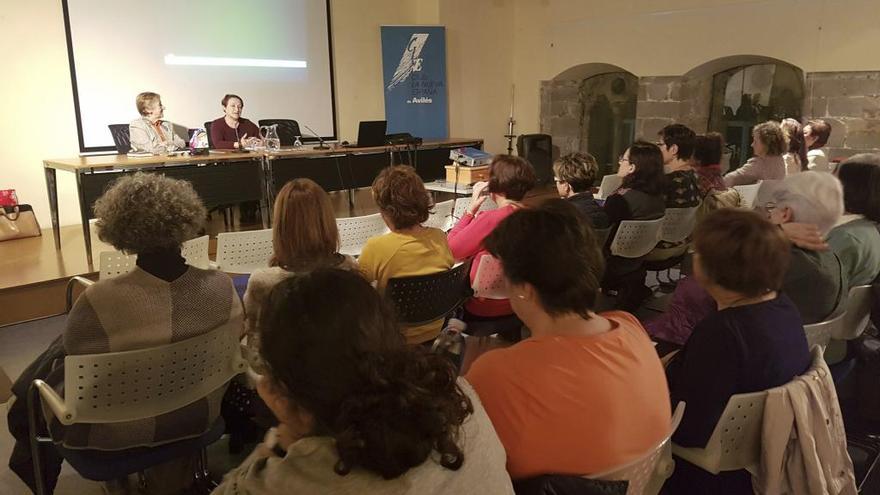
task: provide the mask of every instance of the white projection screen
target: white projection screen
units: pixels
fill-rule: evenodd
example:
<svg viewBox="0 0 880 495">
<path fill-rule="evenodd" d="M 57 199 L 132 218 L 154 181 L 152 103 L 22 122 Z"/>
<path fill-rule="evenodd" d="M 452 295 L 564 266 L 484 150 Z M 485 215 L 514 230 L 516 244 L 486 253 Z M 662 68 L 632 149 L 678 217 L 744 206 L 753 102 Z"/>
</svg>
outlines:
<svg viewBox="0 0 880 495">
<path fill-rule="evenodd" d="M 137 0 L 63 0 L 80 147 L 82 152 L 116 149 L 107 125 L 127 123 L 139 117 L 135 104 L 136 95 L 144 90 L 159 93 L 166 108 L 165 119 L 184 127 L 196 128 L 223 115 L 220 101 L 226 93 L 239 94 L 244 101 L 243 117 L 256 122 L 260 119 L 295 119 L 306 136 L 305 124 L 327 139 L 335 138 L 336 130 L 329 23 L 329 0 L 262 0 L 258 1 L 224 0 L 156 0 L 148 2 Z"/>
</svg>

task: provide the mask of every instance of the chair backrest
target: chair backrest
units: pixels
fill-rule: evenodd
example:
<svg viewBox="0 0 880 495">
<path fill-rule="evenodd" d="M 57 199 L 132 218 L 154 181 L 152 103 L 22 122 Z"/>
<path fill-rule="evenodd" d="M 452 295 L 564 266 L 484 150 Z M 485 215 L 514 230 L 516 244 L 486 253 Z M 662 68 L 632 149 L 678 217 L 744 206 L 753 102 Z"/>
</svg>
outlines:
<svg viewBox="0 0 880 495">
<path fill-rule="evenodd" d="M 661 229 L 660 240 L 673 243 L 684 241 L 692 233 L 696 223 L 696 217 L 699 207 L 695 207 L 686 208 L 667 208 L 665 211 L 664 220 Z"/>
<path fill-rule="evenodd" d="M 263 119 L 258 121 L 260 127 L 265 126 L 278 125 L 277 130 L 281 145 L 284 146 L 290 146 L 294 145 L 297 136 L 302 136 L 297 120 L 285 119 Z"/>
<path fill-rule="evenodd" d="M 648 254 L 656 245 L 660 239 L 660 235 L 664 219 L 662 216 L 661 218 L 653 220 L 629 220 L 621 221 L 610 247 L 611 254 L 627 258 L 639 258 Z"/>
<path fill-rule="evenodd" d="M 832 330 L 831 337 L 835 339 L 846 340 L 854 339 L 860 336 L 868 326 L 870 318 L 872 296 L 872 286 L 870 285 L 851 287 L 845 303 L 846 304 L 842 322 L 839 326 Z"/>
<path fill-rule="evenodd" d="M 385 292 L 385 296 L 396 310 L 399 321 L 406 324 L 414 326 L 428 323 L 445 317 L 463 303 L 471 294 L 469 282 L 469 273 L 470 263 L 460 263 L 449 270 L 427 275 L 393 278 L 389 279 Z"/>
<path fill-rule="evenodd" d="M 612 174 L 603 176 L 597 195 L 597 199 L 604 200 L 618 189 L 622 182 L 622 178 L 615 174 Z"/>
<path fill-rule="evenodd" d="M 484 254 L 480 259 L 472 284 L 474 296 L 489 299 L 509 299 L 509 295 L 507 291 L 507 286 L 504 277 L 502 264 L 498 259 L 488 254 Z"/>
<path fill-rule="evenodd" d="M 115 145 L 119 154 L 127 154 L 131 149 L 129 124 L 109 124 L 108 126 Z"/>
<path fill-rule="evenodd" d="M 52 401 L 63 400 L 40 387 L 40 392 L 62 424 L 85 423 L 109 423 L 135 420 L 154 417 L 177 410 L 202 398 L 226 384 L 234 376 L 244 372 L 247 366 L 241 354 L 239 340 L 240 322 L 229 322 L 205 334 L 167 345 L 146 349 L 112 353 L 65 356 L 65 396 L 62 404 L 52 405 Z"/>
<path fill-rule="evenodd" d="M 816 345 L 824 347 L 828 346 L 829 342 L 833 335 L 840 333 L 845 320 L 846 315 L 846 311 L 840 311 L 838 314 L 834 315 L 827 320 L 813 324 L 807 324 L 803 325 L 809 347 Z"/>
<path fill-rule="evenodd" d="M 465 213 L 470 203 L 470 199 L 466 197 L 457 198 L 454 210 L 451 217 L 449 217 L 446 226 L 443 230 L 448 230 L 452 228 Z M 485 211 L 497 209 L 498 205 L 490 198 L 487 198 L 480 207 L 478 211 Z"/>
<path fill-rule="evenodd" d="M 749 185 L 744 185 L 732 186 L 740 194 L 740 207 L 743 208 L 750 209 L 754 208 L 754 204 L 761 186 L 759 181 L 758 183 Z"/>
<path fill-rule="evenodd" d="M 671 437 L 679 425 L 685 410 L 685 402 L 679 402 L 673 414 L 670 432 L 663 440 L 641 457 L 624 465 L 605 472 L 589 476 L 589 478 L 603 480 L 628 480 L 627 495 L 657 495 L 666 479 L 670 477 L 674 469 L 674 462 L 672 458 Z"/>
<path fill-rule="evenodd" d="M 380 213 L 355 217 L 337 218 L 336 221 L 339 232 L 340 240 L 340 253 L 355 256 L 359 256 L 363 247 L 368 239 L 388 232 L 390 232 Z"/>
<path fill-rule="evenodd" d="M 209 234 L 189 240 L 183 243 L 181 247 L 181 255 L 185 259 L 187 264 L 194 267 L 204 269 L 210 268 L 209 247 Z"/>
<path fill-rule="evenodd" d="M 204 124 L 204 129 L 205 129 L 208 140 L 209 148 L 214 148 L 214 144 L 211 135 L 211 127 L 212 121 L 206 121 Z"/>
<path fill-rule="evenodd" d="M 136 267 L 137 254 L 127 255 L 118 251 L 106 251 L 99 254 L 99 279 L 102 280 L 113 278 L 129 272 Z"/>
<path fill-rule="evenodd" d="M 216 261 L 218 269 L 230 273 L 252 273 L 255 269 L 269 267 L 269 261 L 273 254 L 272 228 L 263 230 L 223 233 L 217 235 L 217 248 Z"/>
<path fill-rule="evenodd" d="M 768 391 L 762 391 L 753 393 L 739 394 L 731 396 L 705 448 L 684 448 L 674 445 L 673 450 L 674 454 L 714 474 L 724 471 L 748 469 L 753 473 L 760 461 L 761 439 L 764 407 Z"/>
<path fill-rule="evenodd" d="M 433 210 L 428 219 L 423 225 L 426 227 L 439 228 L 437 229 L 445 230 L 452 214 L 453 199 L 434 204 Z"/>
</svg>

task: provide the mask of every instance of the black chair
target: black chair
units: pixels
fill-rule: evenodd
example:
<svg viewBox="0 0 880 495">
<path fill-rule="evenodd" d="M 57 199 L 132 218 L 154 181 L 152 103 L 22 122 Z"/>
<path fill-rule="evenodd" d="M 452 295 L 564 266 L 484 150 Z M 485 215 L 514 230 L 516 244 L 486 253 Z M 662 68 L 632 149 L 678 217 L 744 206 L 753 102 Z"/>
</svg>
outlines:
<svg viewBox="0 0 880 495">
<path fill-rule="evenodd" d="M 126 154 L 131 150 L 130 137 L 129 124 L 110 124 L 108 127 L 110 131 L 116 147 L 119 154 Z"/>
<path fill-rule="evenodd" d="M 394 278 L 389 279 L 385 292 L 385 296 L 396 310 L 400 322 L 407 325 L 416 326 L 429 323 L 445 317 L 451 313 L 472 295 L 469 279 L 470 263 L 466 262 L 458 265 L 449 270 L 433 274 Z"/>
<path fill-rule="evenodd" d="M 207 135 L 208 140 L 209 148 L 214 148 L 214 144 L 211 135 L 211 127 L 212 121 L 208 121 L 204 123 L 204 127 Z"/>
<path fill-rule="evenodd" d="M 265 126 L 278 125 L 277 129 L 281 146 L 290 146 L 294 145 L 297 136 L 302 136 L 299 126 L 297 121 L 288 119 L 264 119 L 257 122 L 260 127 Z"/>
</svg>

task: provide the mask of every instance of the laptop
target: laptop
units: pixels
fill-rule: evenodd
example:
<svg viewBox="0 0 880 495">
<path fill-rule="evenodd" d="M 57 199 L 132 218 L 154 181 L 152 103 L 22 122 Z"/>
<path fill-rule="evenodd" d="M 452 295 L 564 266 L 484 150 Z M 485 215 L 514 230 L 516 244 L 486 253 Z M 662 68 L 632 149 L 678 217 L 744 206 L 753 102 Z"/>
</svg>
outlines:
<svg viewBox="0 0 880 495">
<path fill-rule="evenodd" d="M 362 121 L 359 123 L 358 138 L 356 143 L 348 145 L 347 147 L 376 147 L 385 145 L 387 121 L 383 120 L 379 121 Z"/>
</svg>

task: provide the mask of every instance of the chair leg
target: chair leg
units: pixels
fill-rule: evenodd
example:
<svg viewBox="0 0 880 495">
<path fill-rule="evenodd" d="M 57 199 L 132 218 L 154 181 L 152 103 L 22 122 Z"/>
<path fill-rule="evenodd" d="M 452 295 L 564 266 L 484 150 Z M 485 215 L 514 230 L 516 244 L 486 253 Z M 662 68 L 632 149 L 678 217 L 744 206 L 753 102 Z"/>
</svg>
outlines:
<svg viewBox="0 0 880 495">
<path fill-rule="evenodd" d="M 37 389 L 31 385 L 28 392 L 27 403 L 28 413 L 29 435 L 30 447 L 35 479 L 35 486 L 37 495 L 43 495 L 47 494 L 46 483 L 44 476 L 43 458 L 39 438 L 39 432 L 37 428 L 37 414 L 39 414 L 38 407 L 40 403 Z"/>
</svg>

